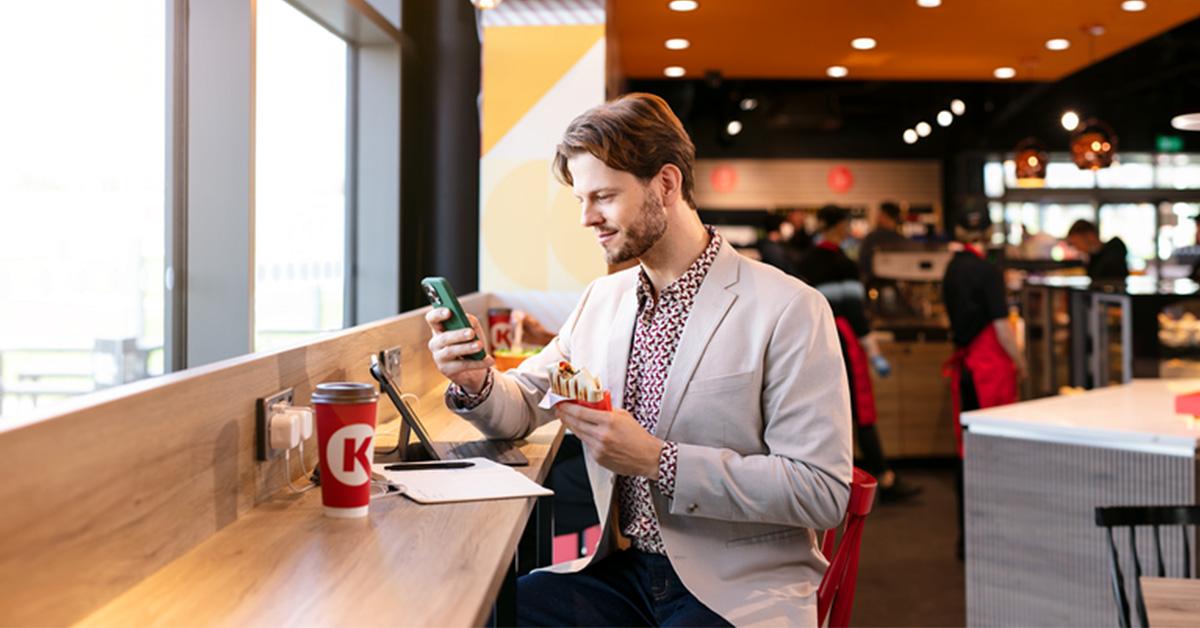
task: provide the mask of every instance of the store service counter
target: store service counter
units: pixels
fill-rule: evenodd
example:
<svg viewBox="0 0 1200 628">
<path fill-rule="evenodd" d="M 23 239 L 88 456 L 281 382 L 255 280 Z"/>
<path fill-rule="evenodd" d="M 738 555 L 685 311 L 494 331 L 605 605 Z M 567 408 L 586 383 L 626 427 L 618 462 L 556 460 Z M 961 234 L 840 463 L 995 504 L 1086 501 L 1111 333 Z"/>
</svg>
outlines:
<svg viewBox="0 0 1200 628">
<path fill-rule="evenodd" d="M 1043 625 L 1115 625 L 1116 614 L 1109 576 L 1107 536 L 1094 522 L 1094 509 L 1099 506 L 1130 505 L 1192 505 L 1198 502 L 1197 460 L 1200 426 L 1195 418 L 1174 413 L 1174 398 L 1178 394 L 1200 391 L 1200 379 L 1140 380 L 1075 395 L 1058 396 L 964 413 L 966 562 L 968 624 L 974 626 Z M 1178 535 L 1164 535 L 1163 549 L 1169 573 L 1181 573 L 1182 543 Z M 1154 555 L 1151 531 L 1141 530 L 1138 541 L 1142 556 Z M 1193 538 L 1189 543 L 1192 553 L 1197 549 Z"/>
</svg>

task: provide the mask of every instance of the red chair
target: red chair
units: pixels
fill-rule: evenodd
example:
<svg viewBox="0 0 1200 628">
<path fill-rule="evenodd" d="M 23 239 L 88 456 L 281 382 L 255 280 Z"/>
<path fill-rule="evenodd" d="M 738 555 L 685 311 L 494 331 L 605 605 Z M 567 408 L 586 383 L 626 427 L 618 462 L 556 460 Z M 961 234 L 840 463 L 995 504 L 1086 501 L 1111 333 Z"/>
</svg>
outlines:
<svg viewBox="0 0 1200 628">
<path fill-rule="evenodd" d="M 856 584 L 861 539 L 866 517 L 871 511 L 877 487 L 876 479 L 863 470 L 855 468 L 842 536 L 835 551 L 834 547 L 837 536 L 837 528 L 826 530 L 821 550 L 826 557 L 831 557 L 829 567 L 818 589 L 818 625 L 824 625 L 828 616 L 830 628 L 840 628 L 848 626 Z"/>
</svg>

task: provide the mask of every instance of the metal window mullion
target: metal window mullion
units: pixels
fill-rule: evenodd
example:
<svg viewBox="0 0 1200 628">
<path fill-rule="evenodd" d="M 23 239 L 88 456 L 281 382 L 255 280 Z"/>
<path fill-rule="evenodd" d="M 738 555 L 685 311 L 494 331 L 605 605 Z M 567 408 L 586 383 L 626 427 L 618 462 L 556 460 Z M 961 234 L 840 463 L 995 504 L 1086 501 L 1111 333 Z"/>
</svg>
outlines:
<svg viewBox="0 0 1200 628">
<path fill-rule="evenodd" d="M 165 265 L 163 278 L 166 297 L 164 305 L 164 372 L 183 370 L 187 365 L 187 223 L 188 79 L 187 72 L 188 50 L 188 0 L 165 0 L 167 37 L 166 64 L 166 145 L 164 149 L 166 162 L 165 175 Z"/>
</svg>

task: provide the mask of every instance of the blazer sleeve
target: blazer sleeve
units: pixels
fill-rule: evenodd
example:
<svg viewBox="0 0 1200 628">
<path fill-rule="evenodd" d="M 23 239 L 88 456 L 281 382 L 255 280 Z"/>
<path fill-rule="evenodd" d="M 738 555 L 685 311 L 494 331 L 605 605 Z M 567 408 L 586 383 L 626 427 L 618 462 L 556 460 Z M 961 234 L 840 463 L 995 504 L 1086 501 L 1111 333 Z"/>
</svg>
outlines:
<svg viewBox="0 0 1200 628">
<path fill-rule="evenodd" d="M 669 508 L 672 514 L 742 522 L 769 523 L 817 529 L 835 528 L 844 517 L 852 474 L 851 416 L 848 383 L 830 307 L 818 292 L 806 288 L 794 297 L 776 321 L 765 356 L 762 407 L 767 455 L 741 455 L 734 450 L 678 443 L 677 487 Z"/>
<path fill-rule="evenodd" d="M 469 409 L 459 409 L 447 398 L 445 402 L 448 408 L 472 423 L 488 438 L 512 440 L 523 438 L 539 427 L 555 419 L 553 411 L 540 409 L 538 405 L 549 387 L 548 368 L 562 360 L 570 361 L 572 339 L 582 311 L 592 291 L 591 284 L 556 336 L 537 354 L 528 358 L 517 368 L 503 373 L 493 370 L 493 384 L 490 394 L 478 405 Z"/>
</svg>

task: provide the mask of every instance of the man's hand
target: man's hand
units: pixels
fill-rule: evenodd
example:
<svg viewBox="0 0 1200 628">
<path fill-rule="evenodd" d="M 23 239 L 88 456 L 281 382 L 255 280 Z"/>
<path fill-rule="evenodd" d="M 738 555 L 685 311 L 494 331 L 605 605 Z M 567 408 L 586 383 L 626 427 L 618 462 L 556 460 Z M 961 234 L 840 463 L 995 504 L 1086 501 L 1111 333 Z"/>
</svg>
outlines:
<svg viewBox="0 0 1200 628">
<path fill-rule="evenodd" d="M 634 476 L 643 476 L 657 481 L 659 457 L 665 442 L 646 431 L 628 411 L 621 409 L 609 412 L 590 409 L 576 404 L 560 403 L 555 408 L 555 415 L 585 443 L 599 464 L 619 475 Z"/>
<path fill-rule="evenodd" d="M 484 349 L 482 340 L 484 336 L 480 323 L 475 316 L 468 314 L 472 329 L 445 331 L 442 323 L 452 317 L 450 311 L 445 308 L 436 308 L 427 313 L 425 318 L 433 334 L 428 346 L 438 370 L 467 393 L 478 394 L 485 384 L 488 371 L 494 364 L 494 359 L 489 355 L 483 360 L 471 360 L 463 357 Z"/>
</svg>

